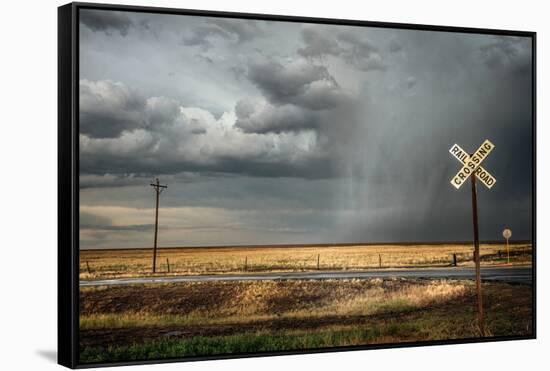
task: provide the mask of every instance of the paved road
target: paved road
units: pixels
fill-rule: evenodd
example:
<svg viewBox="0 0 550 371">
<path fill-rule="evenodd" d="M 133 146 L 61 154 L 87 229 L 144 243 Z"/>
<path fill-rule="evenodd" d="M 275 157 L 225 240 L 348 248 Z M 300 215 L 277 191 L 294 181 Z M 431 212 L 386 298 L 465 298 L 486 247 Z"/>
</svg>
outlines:
<svg viewBox="0 0 550 371">
<path fill-rule="evenodd" d="M 404 269 L 359 271 L 297 272 L 271 273 L 247 274 L 204 275 L 188 276 L 144 277 L 81 281 L 79 286 L 122 285 L 152 283 L 192 282 L 215 281 L 248 281 L 306 279 L 360 279 L 393 277 L 416 278 L 438 278 L 461 279 L 474 279 L 476 271 L 472 268 L 430 268 L 428 269 Z M 531 284 L 532 280 L 532 267 L 487 267 L 482 269 L 482 280 L 497 281 Z"/>
</svg>

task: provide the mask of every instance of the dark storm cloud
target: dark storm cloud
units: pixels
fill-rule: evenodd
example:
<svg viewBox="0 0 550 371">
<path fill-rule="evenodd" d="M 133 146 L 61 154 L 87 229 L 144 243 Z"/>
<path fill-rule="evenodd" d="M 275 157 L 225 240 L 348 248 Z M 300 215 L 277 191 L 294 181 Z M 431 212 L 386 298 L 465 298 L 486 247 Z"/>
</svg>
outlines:
<svg viewBox="0 0 550 371">
<path fill-rule="evenodd" d="M 264 33 L 256 21 L 248 20 L 249 21 L 225 19 L 209 19 L 204 25 L 195 27 L 191 30 L 190 34 L 183 39 L 183 44 L 187 46 L 199 46 L 206 50 L 212 47 L 212 40 L 218 38 L 218 39 L 231 41 L 239 43 L 249 42 L 255 38 L 263 35 Z"/>
<path fill-rule="evenodd" d="M 80 22 L 85 25 L 93 31 L 96 32 L 101 31 L 109 35 L 116 31 L 122 36 L 126 36 L 133 23 L 129 16 L 123 12 L 96 10 L 84 9 L 80 11 Z"/>
<path fill-rule="evenodd" d="M 391 53 L 397 53 L 403 50 L 403 49 L 402 45 L 397 42 L 396 40 L 392 40 L 389 45 L 389 48 L 388 48 Z"/>
<path fill-rule="evenodd" d="M 336 56 L 340 54 L 342 50 L 336 41 L 331 36 L 325 35 L 315 28 L 304 28 L 301 32 L 301 37 L 306 47 L 298 49 L 297 53 L 305 57 L 321 57 L 327 55 L 332 55 Z"/>
<path fill-rule="evenodd" d="M 417 79 L 413 76 L 409 76 L 411 77 L 408 77 L 406 82 L 407 84 L 407 88 L 411 89 L 412 88 L 416 85 L 417 81 Z"/>
<path fill-rule="evenodd" d="M 92 138 L 118 138 L 124 132 L 131 132 L 138 129 L 147 129 L 153 131 L 164 128 L 161 125 L 173 125 L 175 120 L 180 116 L 180 105 L 176 100 L 163 97 L 154 97 L 144 98 L 136 91 L 119 82 L 114 82 L 109 80 L 95 81 L 81 80 L 80 85 L 80 133 Z M 200 134 L 205 133 L 205 129 L 200 127 L 196 121 L 191 120 L 186 124 L 192 134 Z"/>
<path fill-rule="evenodd" d="M 210 64 L 213 64 L 214 62 L 212 58 L 206 55 L 198 54 L 197 53 L 196 58 L 202 61 L 206 62 Z"/>
<path fill-rule="evenodd" d="M 225 174 L 218 174 L 202 172 L 187 175 L 161 176 L 161 182 L 168 184 L 168 190 L 162 194 L 163 203 L 172 207 L 202 207 L 221 208 L 235 210 L 252 210 L 257 207 L 259 198 L 264 207 L 282 212 L 292 209 L 298 205 L 304 210 L 322 210 L 329 211 L 333 206 L 333 197 L 334 187 L 343 181 L 337 178 L 321 179 L 314 180 L 301 177 L 283 177 L 276 179 L 272 177 L 245 177 L 237 175 L 229 176 Z M 144 208 L 152 207 L 150 197 L 152 190 L 149 184 L 152 178 L 143 178 L 142 182 L 125 189 L 132 197 L 119 198 L 120 191 L 113 182 L 112 187 L 101 189 L 102 201 L 114 206 Z M 83 198 L 87 201 L 89 196 L 94 194 L 95 190 L 90 189 L 83 192 Z M 225 191 L 220 192 L 220 188 Z"/>
<path fill-rule="evenodd" d="M 371 53 L 377 52 L 378 49 L 370 42 L 360 36 L 356 32 L 348 31 L 340 32 L 337 37 L 339 41 L 340 41 L 352 46 L 358 54 L 364 55 L 368 56 Z"/>
<path fill-rule="evenodd" d="M 240 100 L 236 106 L 236 110 L 237 119 L 235 126 L 247 133 L 257 133 L 261 134 L 270 132 L 275 133 L 299 131 L 318 128 L 319 124 L 319 116 L 314 112 L 291 105 L 274 106 L 266 102 L 250 100 Z"/>
<path fill-rule="evenodd" d="M 511 72 L 519 74 L 524 73 L 530 73 L 531 63 L 531 59 L 530 46 L 523 42 L 521 38 L 505 37 L 494 37 L 494 41 L 483 45 L 479 48 L 486 66 L 492 69 L 498 69 L 500 70 L 508 68 Z"/>
<path fill-rule="evenodd" d="M 230 39 L 230 34 L 223 30 L 217 27 L 211 26 L 205 26 L 201 27 L 196 27 L 192 34 L 188 37 L 183 39 L 183 44 L 189 46 L 200 46 L 205 49 L 209 49 L 212 45 L 209 39 L 215 36 L 220 37 L 226 39 Z"/>
<path fill-rule="evenodd" d="M 236 80 L 240 81 L 242 78 L 246 76 L 246 70 L 244 67 L 240 66 L 234 66 L 230 68 L 230 70 L 233 74 Z"/>
<path fill-rule="evenodd" d="M 79 178 L 79 189 L 98 188 L 123 187 L 142 184 L 146 184 L 150 179 L 150 177 L 138 174 L 103 174 L 99 175 L 87 174 L 81 174 Z"/>
<path fill-rule="evenodd" d="M 384 61 L 382 56 L 377 47 L 376 47 L 367 40 L 360 37 L 356 32 L 346 31 L 348 32 L 343 32 L 338 35 L 338 39 L 345 44 L 351 46 L 341 55 L 346 61 L 360 70 L 366 71 L 371 70 L 379 70 L 383 71 L 387 69 L 387 66 Z"/>
<path fill-rule="evenodd" d="M 467 240 L 471 238 L 471 203 L 468 187 L 456 191 L 449 182 L 461 165 L 447 152 L 454 143 L 473 151 L 488 137 L 497 147 L 483 165 L 498 181 L 490 192 L 479 184 L 478 195 L 481 238 L 498 239 L 503 225 L 511 226 L 516 238 L 531 238 L 532 185 L 531 46 L 528 39 L 469 34 L 269 22 L 201 18 L 191 19 L 156 14 L 147 18 L 151 33 L 127 32 L 126 37 L 106 37 L 104 33 L 87 31 L 81 45 L 86 57 L 82 59 L 82 88 L 80 166 L 83 205 L 130 207 L 128 216 L 154 206 L 149 181 L 157 175 L 171 186 L 163 196 L 163 208 L 214 208 L 210 217 L 190 223 L 193 210 L 170 221 L 186 228 L 180 242 L 197 241 L 201 244 L 245 243 L 446 240 Z M 102 236 L 116 244 L 134 233 L 112 230 L 128 223 L 144 229 L 149 216 L 84 222 Z M 202 227 L 218 224 L 240 233 L 211 233 L 202 240 L 186 239 Z M 227 213 L 227 219 L 219 223 L 211 216 Z M 131 20 L 136 26 L 142 19 L 132 13 Z M 119 215 L 107 207 L 101 215 Z M 262 233 L 246 235 L 252 229 Z"/>
<path fill-rule="evenodd" d="M 337 34 L 327 31 L 326 27 L 308 27 L 301 30 L 301 37 L 305 45 L 304 47 L 297 50 L 297 53 L 307 58 L 322 58 L 328 56 L 340 57 L 349 64 L 362 71 L 377 70 L 383 71 L 388 68 L 381 53 L 377 47 L 365 38 L 360 36 L 358 32 L 344 31 Z M 401 46 L 394 40 L 390 45 L 390 52 L 397 52 L 401 50 Z"/>
<path fill-rule="evenodd" d="M 203 128 L 194 128 L 190 130 L 193 135 L 202 135 L 207 133 L 207 129 Z"/>
<path fill-rule="evenodd" d="M 132 90 L 123 84 L 110 81 L 92 81 L 84 80 L 81 84 L 81 134 L 80 138 L 81 162 L 82 188 L 103 187 L 114 182 L 131 183 L 137 178 L 154 174 L 174 174 L 184 172 L 220 172 L 274 177 L 289 176 L 320 177 L 330 172 L 325 156 L 316 155 L 314 151 L 301 149 L 303 140 L 315 140 L 314 135 L 309 139 L 290 133 L 316 127 L 318 121 L 314 113 L 295 106 L 273 106 L 267 103 L 241 101 L 236 108 L 237 121 L 234 128 L 224 131 L 211 113 L 199 108 L 184 108 L 175 100 L 163 97 L 150 97 L 146 99 L 133 99 Z M 325 166 L 320 166 L 324 158 Z"/>
<path fill-rule="evenodd" d="M 178 174 L 186 171 L 190 172 L 265 177 L 277 178 L 282 177 L 296 177 L 308 179 L 316 179 L 330 177 L 337 169 L 331 165 L 332 160 L 325 157 L 321 158 L 301 159 L 302 153 L 296 149 L 293 153 L 290 147 L 283 158 L 269 156 L 268 152 L 258 152 L 254 158 L 244 158 L 237 154 L 223 154 L 216 156 L 208 157 L 208 161 L 172 157 L 164 153 L 153 156 L 143 156 L 144 151 L 140 150 L 128 156 L 119 156 L 106 152 L 99 152 L 81 157 L 81 173 L 100 177 L 104 174 L 115 174 L 132 169 L 148 179 L 159 174 L 168 175 Z M 84 188 L 98 188 L 115 186 L 114 182 L 121 186 L 117 180 L 110 183 L 86 182 Z"/>
<path fill-rule="evenodd" d="M 122 131 L 145 127 L 145 123 L 143 113 L 146 107 L 146 101 L 135 92 L 128 89 L 125 85 L 111 81 L 102 81 L 94 82 L 86 80 L 81 80 L 80 85 L 80 132 L 94 138 L 107 138 L 118 137 Z"/>
<path fill-rule="evenodd" d="M 215 25 L 226 32 L 232 35 L 236 38 L 238 42 L 248 42 L 252 40 L 257 37 L 264 36 L 264 32 L 260 26 L 258 21 L 233 19 L 216 18 L 208 21 L 210 23 Z"/>
<path fill-rule="evenodd" d="M 333 108 L 350 98 L 340 87 L 324 66 L 311 63 L 304 60 L 297 60 L 292 63 L 284 65 L 271 59 L 260 63 L 252 63 L 248 70 L 248 77 L 260 90 L 265 97 L 273 104 L 292 104 L 313 110 L 320 110 Z"/>
<path fill-rule="evenodd" d="M 147 124 L 152 130 L 158 125 L 169 123 L 172 123 L 180 113 L 180 104 L 176 100 L 168 98 L 160 97 L 156 97 L 154 98 L 148 99 L 144 111 L 142 115 L 146 117 Z"/>
</svg>

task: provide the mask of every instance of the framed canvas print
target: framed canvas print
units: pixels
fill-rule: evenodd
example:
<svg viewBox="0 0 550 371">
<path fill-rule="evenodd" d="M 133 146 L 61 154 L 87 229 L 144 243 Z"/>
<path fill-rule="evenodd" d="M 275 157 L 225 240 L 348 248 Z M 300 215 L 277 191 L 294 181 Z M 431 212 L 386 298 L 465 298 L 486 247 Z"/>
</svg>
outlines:
<svg viewBox="0 0 550 371">
<path fill-rule="evenodd" d="M 74 3 L 59 7 L 59 245 L 58 249 L 59 363 L 72 368 L 474 342 L 535 338 L 535 32 L 528 32 L 128 6 Z"/>
</svg>

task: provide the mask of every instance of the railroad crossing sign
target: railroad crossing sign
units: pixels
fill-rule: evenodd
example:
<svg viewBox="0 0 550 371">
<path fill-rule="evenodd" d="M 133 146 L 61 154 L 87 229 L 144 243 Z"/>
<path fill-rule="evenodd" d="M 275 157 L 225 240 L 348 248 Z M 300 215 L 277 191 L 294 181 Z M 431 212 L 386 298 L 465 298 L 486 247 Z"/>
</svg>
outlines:
<svg viewBox="0 0 550 371">
<path fill-rule="evenodd" d="M 481 163 L 495 147 L 489 140 L 485 140 L 475 153 L 471 156 L 458 145 L 454 143 L 449 152 L 463 164 L 463 166 L 457 174 L 452 178 L 451 183 L 456 189 L 459 189 L 468 177 L 473 173 L 487 188 L 491 189 L 496 182 L 496 179 L 486 170 L 481 165 Z"/>
<path fill-rule="evenodd" d="M 478 324 L 481 335 L 484 336 L 485 334 L 481 288 L 480 256 L 478 219 L 476 179 L 478 179 L 490 190 L 497 180 L 486 170 L 481 166 L 482 161 L 486 159 L 489 154 L 495 147 L 489 140 L 485 140 L 475 153 L 470 156 L 469 154 L 456 144 L 452 146 L 449 152 L 463 164 L 462 168 L 452 179 L 450 183 L 458 190 L 470 177 L 471 188 L 474 242 L 474 255 L 476 279 L 476 297 L 478 317 Z"/>
</svg>

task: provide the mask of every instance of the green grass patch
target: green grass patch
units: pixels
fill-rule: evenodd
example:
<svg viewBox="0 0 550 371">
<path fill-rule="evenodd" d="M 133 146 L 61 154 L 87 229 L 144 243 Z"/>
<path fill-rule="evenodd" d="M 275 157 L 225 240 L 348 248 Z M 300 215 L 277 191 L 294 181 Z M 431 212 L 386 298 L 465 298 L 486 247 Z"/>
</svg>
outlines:
<svg viewBox="0 0 550 371">
<path fill-rule="evenodd" d="M 96 347 L 83 349 L 80 355 L 80 361 L 84 363 L 112 362 L 121 361 L 200 356 L 242 353 L 310 349 L 363 344 L 385 332 L 376 326 L 371 329 L 358 329 L 295 334 L 288 333 L 275 335 L 266 333 L 244 334 L 216 337 L 197 337 L 186 339 L 163 339 L 125 346 Z"/>
</svg>

